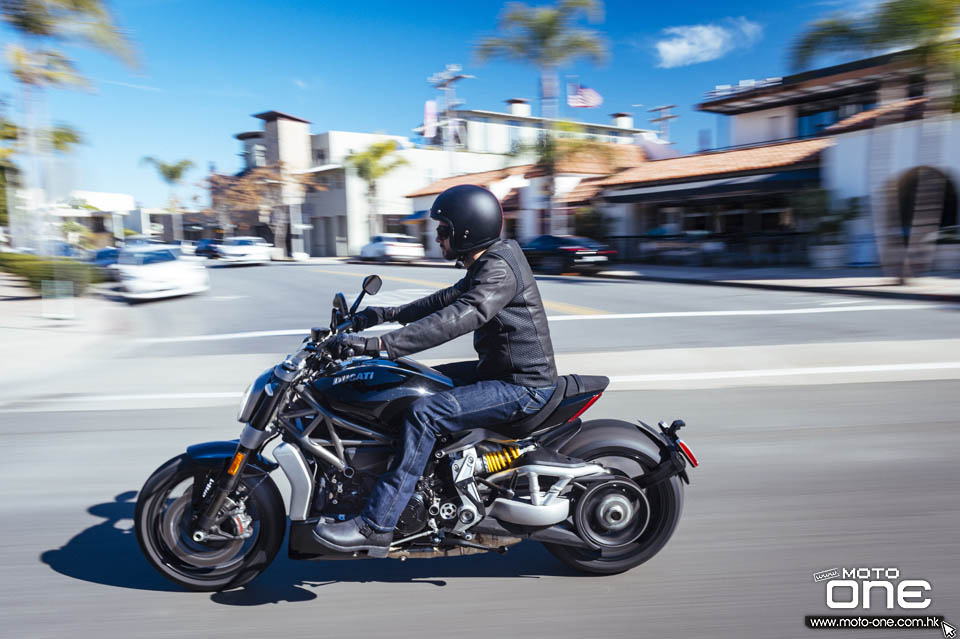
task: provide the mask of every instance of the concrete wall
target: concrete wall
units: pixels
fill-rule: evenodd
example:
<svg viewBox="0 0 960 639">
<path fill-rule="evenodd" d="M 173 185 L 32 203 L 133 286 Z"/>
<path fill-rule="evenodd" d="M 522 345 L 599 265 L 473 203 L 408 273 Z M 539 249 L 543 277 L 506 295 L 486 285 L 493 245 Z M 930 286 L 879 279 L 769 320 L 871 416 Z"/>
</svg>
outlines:
<svg viewBox="0 0 960 639">
<path fill-rule="evenodd" d="M 759 143 L 774 140 L 795 137 L 797 133 L 796 116 L 796 109 L 791 105 L 736 115 L 731 118 L 730 129 L 730 146 Z"/>
<path fill-rule="evenodd" d="M 928 166 L 939 170 L 951 179 L 955 187 L 960 189 L 960 114 L 951 115 L 890 125 L 880 128 L 848 133 L 837 136 L 835 145 L 824 152 L 821 174 L 823 187 L 830 190 L 834 206 L 841 206 L 850 197 L 862 198 L 863 218 L 852 223 L 848 229 L 851 244 L 848 262 L 860 264 L 872 263 L 877 261 L 876 232 L 879 225 L 876 216 L 884 213 L 882 206 L 888 192 L 887 187 L 917 166 Z"/>
</svg>

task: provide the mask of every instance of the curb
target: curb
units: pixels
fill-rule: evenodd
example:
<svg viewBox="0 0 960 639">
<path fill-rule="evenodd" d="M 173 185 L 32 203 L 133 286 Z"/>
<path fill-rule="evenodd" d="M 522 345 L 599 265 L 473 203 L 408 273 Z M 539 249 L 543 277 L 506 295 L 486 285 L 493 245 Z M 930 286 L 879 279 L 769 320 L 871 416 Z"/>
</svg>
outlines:
<svg viewBox="0 0 960 639">
<path fill-rule="evenodd" d="M 714 280 L 707 280 L 695 278 L 671 277 L 638 274 L 634 275 L 623 275 L 600 272 L 591 276 L 608 279 L 620 279 L 655 282 L 734 287 L 797 292 L 827 293 L 852 296 L 927 301 L 960 302 L 960 295 L 956 294 L 936 293 L 926 293 L 852 289 L 827 286 L 801 286 L 772 283 Z"/>
<path fill-rule="evenodd" d="M 711 286 L 720 286 L 798 292 L 822 293 L 863 297 L 960 303 L 960 294 L 907 292 L 884 290 L 871 290 L 842 288 L 831 286 L 801 286 L 768 282 L 751 282 L 732 280 L 714 280 L 688 277 L 636 274 L 620 274 L 607 271 L 601 271 L 586 276 L 599 278 Z M 443 268 L 454 268 L 454 263 L 443 261 L 424 261 L 397 263 L 395 265 Z M 344 263 L 349 264 L 377 265 L 379 263 L 360 260 L 348 257 Z"/>
</svg>

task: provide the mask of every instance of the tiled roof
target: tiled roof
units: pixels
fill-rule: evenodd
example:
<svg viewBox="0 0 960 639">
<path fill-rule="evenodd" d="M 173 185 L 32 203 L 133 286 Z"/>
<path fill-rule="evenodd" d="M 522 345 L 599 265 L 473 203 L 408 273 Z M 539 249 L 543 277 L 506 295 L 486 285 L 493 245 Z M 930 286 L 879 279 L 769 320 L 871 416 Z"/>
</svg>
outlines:
<svg viewBox="0 0 960 639">
<path fill-rule="evenodd" d="M 598 192 L 602 190 L 601 182 L 606 179 L 605 176 L 598 177 L 586 178 L 570 191 L 563 195 L 554 199 L 555 203 L 559 205 L 571 205 L 589 202 Z"/>
<path fill-rule="evenodd" d="M 821 151 L 832 144 L 831 138 L 818 138 L 803 141 L 766 145 L 734 150 L 700 154 L 646 162 L 638 166 L 597 181 L 599 186 L 612 186 L 681 179 L 767 169 L 792 165 L 815 160 Z"/>
<path fill-rule="evenodd" d="M 404 197 L 410 198 L 438 194 L 451 187 L 466 184 L 472 184 L 485 187 L 511 176 L 524 173 L 532 168 L 532 165 L 521 165 L 507 168 L 456 176 L 440 180 L 408 194 Z"/>
<path fill-rule="evenodd" d="M 898 122 L 922 117 L 923 111 L 927 98 L 919 97 L 886 104 L 871 110 L 861 112 L 840 121 L 826 128 L 825 133 L 835 134 L 871 128 L 882 118 L 887 123 Z"/>
<path fill-rule="evenodd" d="M 608 175 L 624 168 L 635 167 L 647 161 L 642 147 L 631 144 L 602 144 L 608 151 L 600 152 L 594 149 L 586 149 L 558 162 L 555 168 L 556 174 L 571 174 Z M 542 167 L 534 166 L 531 171 L 525 173 L 526 177 L 536 177 L 546 175 Z M 559 144 L 563 145 L 564 141 L 560 139 Z"/>
</svg>

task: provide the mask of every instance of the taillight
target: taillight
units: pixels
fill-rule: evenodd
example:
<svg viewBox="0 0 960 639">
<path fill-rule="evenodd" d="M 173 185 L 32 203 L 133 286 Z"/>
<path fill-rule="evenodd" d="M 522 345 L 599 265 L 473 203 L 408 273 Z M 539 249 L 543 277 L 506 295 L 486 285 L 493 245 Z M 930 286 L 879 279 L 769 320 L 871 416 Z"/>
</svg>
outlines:
<svg viewBox="0 0 960 639">
<path fill-rule="evenodd" d="M 614 250 L 603 250 L 598 252 L 600 253 L 598 254 L 605 255 L 616 255 L 618 251 Z"/>
<path fill-rule="evenodd" d="M 559 247 L 560 251 L 577 252 L 586 250 L 588 250 L 583 247 Z"/>
<path fill-rule="evenodd" d="M 680 439 L 677 439 L 677 444 L 683 454 L 694 468 L 698 467 L 699 463 L 696 457 L 690 448 L 686 445 L 684 441 Z"/>
<path fill-rule="evenodd" d="M 601 393 L 594 396 L 574 415 L 567 422 L 571 422 L 577 419 L 581 415 L 599 399 L 602 394 Z"/>
</svg>

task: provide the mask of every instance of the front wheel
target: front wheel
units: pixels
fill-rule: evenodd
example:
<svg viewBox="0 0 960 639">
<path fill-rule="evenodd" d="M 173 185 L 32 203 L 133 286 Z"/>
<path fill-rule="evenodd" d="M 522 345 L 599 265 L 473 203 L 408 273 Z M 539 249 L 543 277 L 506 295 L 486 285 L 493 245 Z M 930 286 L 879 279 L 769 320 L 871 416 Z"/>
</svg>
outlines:
<svg viewBox="0 0 960 639">
<path fill-rule="evenodd" d="M 151 475 L 139 493 L 135 513 L 135 531 L 142 551 L 153 566 L 168 579 L 187 589 L 197 591 L 217 591 L 241 586 L 255 578 L 272 562 L 283 540 L 286 521 L 282 498 L 274 482 L 266 475 L 249 466 L 230 499 L 235 506 L 231 515 L 219 525 L 224 534 L 236 537 L 223 540 L 197 542 L 192 539 L 193 499 L 193 485 L 195 478 L 207 476 L 188 456 L 182 455 L 167 462 Z"/>
<path fill-rule="evenodd" d="M 683 503 L 683 485 L 676 475 L 643 490 L 643 497 L 631 494 L 633 481 L 607 482 L 624 484 L 603 489 L 610 495 L 589 495 L 585 492 L 579 497 L 596 500 L 598 506 L 607 500 L 614 504 L 636 502 L 640 507 L 631 508 L 627 505 L 618 512 L 629 512 L 637 521 L 604 522 L 602 518 L 586 523 L 591 527 L 589 534 L 607 546 L 598 551 L 556 544 L 544 544 L 552 554 L 569 566 L 579 571 L 596 574 L 615 574 L 627 571 L 649 560 L 661 550 L 673 534 L 679 521 Z M 603 465 L 635 481 L 655 468 L 659 462 L 659 454 L 654 444 L 632 424 L 615 420 L 597 420 L 584 423 L 583 430 L 561 449 L 564 454 Z"/>
</svg>

